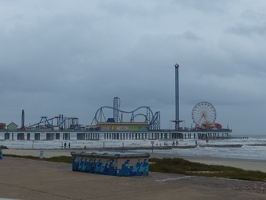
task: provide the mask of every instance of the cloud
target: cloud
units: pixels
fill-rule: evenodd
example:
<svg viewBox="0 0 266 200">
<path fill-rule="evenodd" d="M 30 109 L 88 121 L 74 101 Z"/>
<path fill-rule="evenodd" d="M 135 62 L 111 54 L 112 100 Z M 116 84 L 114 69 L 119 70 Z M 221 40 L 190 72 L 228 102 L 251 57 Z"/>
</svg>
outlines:
<svg viewBox="0 0 266 200">
<path fill-rule="evenodd" d="M 258 25 L 253 25 L 251 26 L 243 24 L 237 24 L 236 26 L 228 29 L 227 31 L 230 33 L 236 34 L 238 35 L 252 37 L 253 35 L 264 36 L 265 38 L 266 32 L 266 24 Z"/>
<path fill-rule="evenodd" d="M 175 77 L 174 64 L 179 63 L 180 99 L 180 116 L 185 119 L 187 126 L 191 121 L 191 111 L 194 105 L 201 101 L 209 101 L 216 107 L 220 121 L 225 123 L 234 124 L 234 118 L 228 119 L 229 113 L 234 112 L 234 106 L 239 113 L 235 129 L 242 130 L 238 121 L 243 121 L 249 127 L 253 126 L 243 113 L 252 113 L 265 107 L 264 77 L 266 72 L 264 67 L 265 59 L 265 2 L 257 0 L 255 3 L 247 1 L 225 1 L 221 2 L 213 1 L 135 1 L 80 1 L 76 2 L 60 1 L 0 1 L 0 8 L 0 64 L 1 108 L 0 121 L 9 122 L 14 121 L 19 123 L 21 110 L 25 109 L 27 123 L 36 123 L 43 114 L 52 117 L 62 113 L 66 116 L 79 117 L 82 124 L 89 124 L 98 108 L 105 105 L 112 106 L 113 97 L 117 96 L 121 98 L 121 109 L 128 111 L 143 105 L 150 106 L 153 111 L 161 111 L 161 127 L 169 127 L 169 121 L 175 117 L 175 90 L 174 85 Z M 258 118 L 263 116 L 259 111 L 259 115 L 253 117 Z M 259 106 L 251 112 L 253 105 Z"/>
</svg>

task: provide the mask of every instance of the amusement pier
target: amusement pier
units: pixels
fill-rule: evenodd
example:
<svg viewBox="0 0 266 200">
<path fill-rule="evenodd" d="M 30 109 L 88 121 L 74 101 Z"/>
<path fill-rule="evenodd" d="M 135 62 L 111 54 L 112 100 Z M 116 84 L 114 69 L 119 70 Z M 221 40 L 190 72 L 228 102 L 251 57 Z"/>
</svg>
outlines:
<svg viewBox="0 0 266 200">
<path fill-rule="evenodd" d="M 99 108 L 96 112 L 90 125 L 85 126 L 79 123 L 79 119 L 75 117 L 65 117 L 63 114 L 50 118 L 46 116 L 42 116 L 39 122 L 33 124 L 26 127 L 24 123 L 25 119 L 25 115 L 24 110 L 22 110 L 21 119 L 21 126 L 19 127 L 16 123 L 12 122 L 8 124 L 0 121 L 0 140 L 28 140 L 32 141 L 41 140 L 59 140 L 63 141 L 72 140 L 165 140 L 188 139 L 204 140 L 213 139 L 230 139 L 231 137 L 232 130 L 228 128 L 223 128 L 222 125 L 216 122 L 216 109 L 212 104 L 206 101 L 200 102 L 195 105 L 192 110 L 192 119 L 195 127 L 183 127 L 179 124 L 184 121 L 179 119 L 179 65 L 175 64 L 175 119 L 171 120 L 175 125 L 173 129 L 160 129 L 160 111 L 153 112 L 149 106 L 141 106 L 131 111 L 124 111 L 120 109 L 120 104 L 121 102 L 119 97 L 114 97 L 113 102 L 113 106 L 104 106 Z M 113 113 L 107 119 L 107 113 Z M 125 116 L 128 116 L 129 120 L 124 121 Z"/>
</svg>

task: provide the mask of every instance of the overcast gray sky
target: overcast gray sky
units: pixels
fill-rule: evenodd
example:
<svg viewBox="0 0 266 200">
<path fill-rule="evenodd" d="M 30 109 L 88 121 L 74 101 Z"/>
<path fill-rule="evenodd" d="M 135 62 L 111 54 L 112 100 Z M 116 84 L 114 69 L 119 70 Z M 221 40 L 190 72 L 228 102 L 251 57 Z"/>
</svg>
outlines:
<svg viewBox="0 0 266 200">
<path fill-rule="evenodd" d="M 130 111 L 140 106 L 149 106 L 154 112 L 161 111 L 161 128 L 174 127 L 168 122 L 175 118 L 175 82 L 174 64 L 179 63 L 180 107 L 180 119 L 185 120 L 185 125 L 190 127 L 192 123 L 191 113 L 194 106 L 203 100 L 213 104 L 217 112 L 217 122 L 233 129 L 233 134 L 265 134 L 266 106 L 266 61 L 266 0 L 260 0 L 146 0 L 89 0 L 79 0 L 75 1 L 65 0 L 0 0 L 0 122 L 21 124 L 21 110 L 25 109 L 26 125 L 39 122 L 41 116 L 53 117 L 62 114 L 67 117 L 78 117 L 81 124 L 90 124 L 97 109 L 103 106 L 112 106 L 114 97 L 121 98 L 121 110 Z"/>
</svg>

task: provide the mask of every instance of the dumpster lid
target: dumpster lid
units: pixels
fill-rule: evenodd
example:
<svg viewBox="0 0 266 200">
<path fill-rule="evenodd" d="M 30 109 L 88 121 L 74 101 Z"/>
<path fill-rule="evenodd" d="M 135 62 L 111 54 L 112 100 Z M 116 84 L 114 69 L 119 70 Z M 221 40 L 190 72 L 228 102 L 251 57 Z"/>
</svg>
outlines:
<svg viewBox="0 0 266 200">
<path fill-rule="evenodd" d="M 107 151 L 83 151 L 79 152 L 71 152 L 72 157 L 73 156 L 90 157 L 101 157 L 122 158 L 144 158 L 142 157 L 146 158 L 150 157 L 150 154 L 146 153 L 129 152 L 125 152 Z"/>
</svg>

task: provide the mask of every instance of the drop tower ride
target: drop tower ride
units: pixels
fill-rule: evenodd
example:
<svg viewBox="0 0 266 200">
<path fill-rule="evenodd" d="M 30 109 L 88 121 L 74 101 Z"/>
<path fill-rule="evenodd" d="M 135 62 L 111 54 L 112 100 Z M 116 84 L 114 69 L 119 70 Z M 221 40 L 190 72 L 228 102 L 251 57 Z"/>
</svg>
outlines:
<svg viewBox="0 0 266 200">
<path fill-rule="evenodd" d="M 180 123 L 179 116 L 179 65 L 177 64 L 175 64 L 175 121 L 174 119 L 175 125 L 175 129 L 178 130 L 179 128 L 179 121 Z"/>
</svg>

